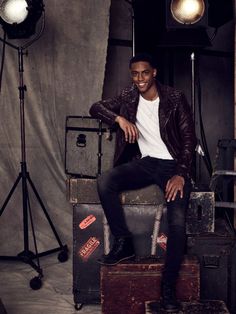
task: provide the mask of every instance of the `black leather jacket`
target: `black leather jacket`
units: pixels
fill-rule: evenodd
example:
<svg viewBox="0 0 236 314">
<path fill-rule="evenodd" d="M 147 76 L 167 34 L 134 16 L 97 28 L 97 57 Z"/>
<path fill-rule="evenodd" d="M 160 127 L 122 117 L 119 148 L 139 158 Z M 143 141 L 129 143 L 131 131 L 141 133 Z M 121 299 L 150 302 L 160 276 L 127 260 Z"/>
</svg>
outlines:
<svg viewBox="0 0 236 314">
<path fill-rule="evenodd" d="M 191 166 L 194 155 L 196 144 L 195 128 L 193 123 L 191 110 L 183 93 L 180 91 L 171 87 L 163 85 L 156 81 L 158 93 L 160 98 L 159 113 L 160 133 L 162 139 L 166 145 L 171 155 L 177 163 L 176 170 L 176 174 L 185 177 L 190 177 L 191 173 Z M 118 115 L 122 116 L 134 124 L 136 120 L 137 107 L 139 100 L 139 92 L 136 86 L 133 84 L 129 87 L 124 89 L 117 97 L 97 102 L 91 106 L 90 111 L 91 116 L 99 119 L 111 126 L 115 125 L 115 119 Z M 117 128 L 116 145 L 114 159 L 114 166 L 130 160 L 135 156 L 141 155 L 140 154 L 137 143 L 135 144 L 130 144 L 125 142 L 124 133 L 120 128 Z"/>
</svg>

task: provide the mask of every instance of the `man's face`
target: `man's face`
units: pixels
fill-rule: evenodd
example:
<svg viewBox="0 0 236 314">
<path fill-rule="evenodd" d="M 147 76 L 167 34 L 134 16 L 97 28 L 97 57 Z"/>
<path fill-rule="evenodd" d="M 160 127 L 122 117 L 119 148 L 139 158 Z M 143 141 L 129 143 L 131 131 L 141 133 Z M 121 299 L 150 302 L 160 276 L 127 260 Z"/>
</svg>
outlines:
<svg viewBox="0 0 236 314">
<path fill-rule="evenodd" d="M 140 61 L 141 62 L 136 62 L 131 65 L 130 71 L 132 80 L 139 90 L 141 94 L 146 93 L 153 85 L 155 81 L 156 71 L 157 73 L 156 69 L 151 66 L 148 62 Z"/>
</svg>

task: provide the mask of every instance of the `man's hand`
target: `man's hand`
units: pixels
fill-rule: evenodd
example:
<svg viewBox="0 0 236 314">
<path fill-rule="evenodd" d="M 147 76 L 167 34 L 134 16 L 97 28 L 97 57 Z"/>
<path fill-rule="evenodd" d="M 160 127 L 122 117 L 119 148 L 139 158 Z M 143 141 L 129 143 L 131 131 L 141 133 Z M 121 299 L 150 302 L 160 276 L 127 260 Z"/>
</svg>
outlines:
<svg viewBox="0 0 236 314">
<path fill-rule="evenodd" d="M 174 201 L 178 192 L 180 193 L 180 198 L 183 198 L 183 188 L 185 183 L 185 179 L 182 176 L 176 175 L 170 179 L 168 180 L 165 191 L 165 197 L 167 200 L 167 202 Z"/>
<path fill-rule="evenodd" d="M 126 119 L 123 117 L 120 116 L 116 117 L 115 121 L 119 124 L 120 128 L 124 131 L 125 136 L 125 140 L 130 143 L 135 143 L 135 142 L 138 138 L 138 130 L 136 126 L 132 123 L 130 122 Z"/>
</svg>

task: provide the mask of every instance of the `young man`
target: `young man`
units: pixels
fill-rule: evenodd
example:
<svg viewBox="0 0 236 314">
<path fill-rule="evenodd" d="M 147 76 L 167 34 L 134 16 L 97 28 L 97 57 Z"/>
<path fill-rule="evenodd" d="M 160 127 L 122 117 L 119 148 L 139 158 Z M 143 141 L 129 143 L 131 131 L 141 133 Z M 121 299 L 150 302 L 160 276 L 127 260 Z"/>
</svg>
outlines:
<svg viewBox="0 0 236 314">
<path fill-rule="evenodd" d="M 100 119 L 110 125 L 117 125 L 116 144 L 113 169 L 102 174 L 98 179 L 98 193 L 109 225 L 114 238 L 114 243 L 110 253 L 99 262 L 106 265 L 114 265 L 123 260 L 134 258 L 135 253 L 131 234 L 127 227 L 122 206 L 119 199 L 119 195 L 121 191 L 141 188 L 156 183 L 164 192 L 167 203 L 168 231 L 167 249 L 161 287 L 163 307 L 167 310 L 177 310 L 179 306 L 175 294 L 175 287 L 185 247 L 185 215 L 188 204 L 191 187 L 190 181 L 191 167 L 196 144 L 194 125 L 190 108 L 183 93 L 171 87 L 161 85 L 156 79 L 157 70 L 151 56 L 144 54 L 139 54 L 132 58 L 129 65 L 131 76 L 133 82 L 131 86 L 123 90 L 118 97 L 100 101 L 92 105 L 90 112 L 92 116 Z"/>
</svg>

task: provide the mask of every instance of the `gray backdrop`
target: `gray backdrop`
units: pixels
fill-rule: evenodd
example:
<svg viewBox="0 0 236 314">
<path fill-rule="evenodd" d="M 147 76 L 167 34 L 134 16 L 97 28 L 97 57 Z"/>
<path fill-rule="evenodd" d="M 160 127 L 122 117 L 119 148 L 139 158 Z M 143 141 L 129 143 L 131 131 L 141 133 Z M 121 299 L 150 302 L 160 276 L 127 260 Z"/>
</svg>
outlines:
<svg viewBox="0 0 236 314">
<path fill-rule="evenodd" d="M 62 241 L 71 247 L 72 231 L 72 208 L 66 198 L 66 176 L 64 172 L 64 153 L 65 121 L 66 115 L 87 115 L 90 105 L 101 98 L 103 85 L 109 27 L 109 16 L 110 0 L 74 0 L 70 1 L 54 0 L 45 0 L 46 25 L 43 36 L 28 49 L 29 55 L 24 57 L 24 80 L 27 90 L 25 97 L 26 151 L 28 170 L 33 181 L 54 223 Z M 6 53 L 0 102 L 1 115 L 0 132 L 0 199 L 1 207 L 20 170 L 21 153 L 20 136 L 20 112 L 18 88 L 18 70 L 17 51 L 6 46 Z M 0 219 L 0 255 L 6 254 L 15 255 L 23 248 L 21 185 L 20 183 L 12 198 Z M 29 187 L 30 199 L 37 237 L 37 241 L 40 251 L 56 247 L 57 243 L 52 236 L 52 232 Z M 25 41 L 15 39 L 12 43 L 22 46 Z"/>
</svg>

